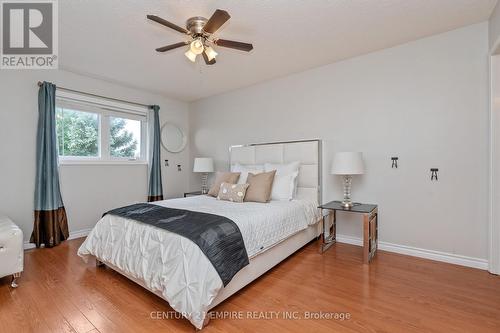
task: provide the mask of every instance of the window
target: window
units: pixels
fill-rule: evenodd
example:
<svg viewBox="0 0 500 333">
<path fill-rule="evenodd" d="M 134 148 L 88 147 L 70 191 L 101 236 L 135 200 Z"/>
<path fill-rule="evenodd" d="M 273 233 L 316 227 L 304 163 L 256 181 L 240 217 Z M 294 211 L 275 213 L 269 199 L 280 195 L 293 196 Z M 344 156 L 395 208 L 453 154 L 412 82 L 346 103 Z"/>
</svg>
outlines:
<svg viewBox="0 0 500 333">
<path fill-rule="evenodd" d="M 108 101 L 99 101 L 99 104 L 93 103 L 79 99 L 66 98 L 56 98 L 56 127 L 59 157 L 62 163 L 115 162 L 125 163 L 142 162 L 146 161 L 146 144 L 147 114 L 145 109 L 140 112 L 136 110 L 126 110 L 123 105 L 117 106 L 115 102 L 103 104 Z"/>
<path fill-rule="evenodd" d="M 99 157 L 99 114 L 57 107 L 56 110 L 56 128 L 59 156 L 66 157 Z"/>
<path fill-rule="evenodd" d="M 141 151 L 140 147 L 141 145 L 141 122 L 137 120 L 128 119 L 120 117 L 109 117 L 110 125 L 110 129 L 109 148 L 111 157 L 128 158 L 139 159 Z"/>
</svg>

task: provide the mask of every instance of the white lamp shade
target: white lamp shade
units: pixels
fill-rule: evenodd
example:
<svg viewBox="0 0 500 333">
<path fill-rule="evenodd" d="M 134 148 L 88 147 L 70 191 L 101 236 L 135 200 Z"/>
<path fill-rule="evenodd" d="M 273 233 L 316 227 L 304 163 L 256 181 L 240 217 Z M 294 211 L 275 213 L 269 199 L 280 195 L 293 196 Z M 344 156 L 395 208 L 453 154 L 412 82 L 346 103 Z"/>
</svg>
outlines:
<svg viewBox="0 0 500 333">
<path fill-rule="evenodd" d="M 195 62 L 196 60 L 196 56 L 198 56 L 189 49 L 186 53 L 185 51 L 185 55 L 191 62 Z"/>
<path fill-rule="evenodd" d="M 190 51 L 197 55 L 201 54 L 204 50 L 204 47 L 203 42 L 201 38 L 196 38 L 198 39 L 193 40 L 190 45 Z"/>
<path fill-rule="evenodd" d="M 212 158 L 195 158 L 194 163 L 193 172 L 198 172 L 203 173 L 214 172 L 214 163 Z"/>
<path fill-rule="evenodd" d="M 355 175 L 364 173 L 364 166 L 363 157 L 361 152 L 340 152 L 335 154 L 332 165 L 331 170 L 331 174 L 340 175 Z"/>
<path fill-rule="evenodd" d="M 205 47 L 205 52 L 207 56 L 209 61 L 211 61 L 215 59 L 218 54 L 212 47 Z"/>
</svg>

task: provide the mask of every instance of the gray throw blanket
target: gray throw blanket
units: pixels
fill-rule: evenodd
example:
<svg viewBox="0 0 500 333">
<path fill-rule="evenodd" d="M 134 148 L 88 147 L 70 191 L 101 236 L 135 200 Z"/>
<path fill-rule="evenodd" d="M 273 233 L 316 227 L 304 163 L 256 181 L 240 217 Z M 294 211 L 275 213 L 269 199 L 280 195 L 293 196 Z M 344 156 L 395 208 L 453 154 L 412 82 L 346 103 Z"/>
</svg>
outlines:
<svg viewBox="0 0 500 333">
<path fill-rule="evenodd" d="M 212 214 L 198 212 L 164 207 L 152 204 L 140 203 L 119 208 L 109 211 L 102 216 L 108 214 L 130 219 L 170 231 L 186 238 L 198 245 L 198 246 L 210 261 L 222 280 L 224 287 L 229 283 L 235 274 L 245 266 L 249 264 L 249 260 L 241 233 L 237 225 L 231 220 L 225 217 Z"/>
</svg>

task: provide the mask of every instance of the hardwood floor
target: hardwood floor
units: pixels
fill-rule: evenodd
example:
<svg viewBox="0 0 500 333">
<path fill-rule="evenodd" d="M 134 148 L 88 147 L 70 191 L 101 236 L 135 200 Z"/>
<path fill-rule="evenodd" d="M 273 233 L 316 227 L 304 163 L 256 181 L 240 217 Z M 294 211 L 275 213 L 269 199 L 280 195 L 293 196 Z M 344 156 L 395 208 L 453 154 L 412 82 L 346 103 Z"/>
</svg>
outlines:
<svg viewBox="0 0 500 333">
<path fill-rule="evenodd" d="M 245 319 L 213 319 L 203 332 L 462 332 L 500 332 L 500 277 L 478 270 L 380 251 L 370 265 L 362 265 L 362 248 L 338 243 L 323 255 L 317 254 L 317 244 L 311 243 L 253 283 L 219 306 L 215 310 L 236 317 L 242 314 Z M 66 242 L 56 248 L 27 251 L 25 257 L 25 271 L 17 289 L 10 289 L 8 278 L 0 279 L 0 332 L 193 332 L 194 328 L 184 319 L 154 319 L 158 311 L 168 313 L 171 309 L 166 302 L 108 268 L 96 268 L 94 261 L 85 263 L 75 254 L 83 238 Z M 350 319 L 305 319 L 306 311 L 327 313 L 336 312 L 349 314 Z M 272 311 L 280 318 L 275 320 L 247 318 L 250 311 L 256 316 L 272 316 L 259 311 Z M 300 320 L 284 319 L 285 311 L 291 316 L 302 316 Z"/>
</svg>

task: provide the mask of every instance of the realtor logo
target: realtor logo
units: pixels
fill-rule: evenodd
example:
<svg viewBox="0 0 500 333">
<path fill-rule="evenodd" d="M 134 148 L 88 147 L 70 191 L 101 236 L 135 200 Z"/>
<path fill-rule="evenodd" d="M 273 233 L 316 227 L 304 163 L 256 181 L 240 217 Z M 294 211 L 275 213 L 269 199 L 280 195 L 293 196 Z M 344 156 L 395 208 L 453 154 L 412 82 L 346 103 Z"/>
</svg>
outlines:
<svg viewBox="0 0 500 333">
<path fill-rule="evenodd" d="M 1 1 L 2 37 L 2 43 L 0 69 L 56 69 L 58 64 L 57 57 L 57 2 L 53 0 L 49 0 L 41 1 L 36 0 L 32 1 Z"/>
</svg>

